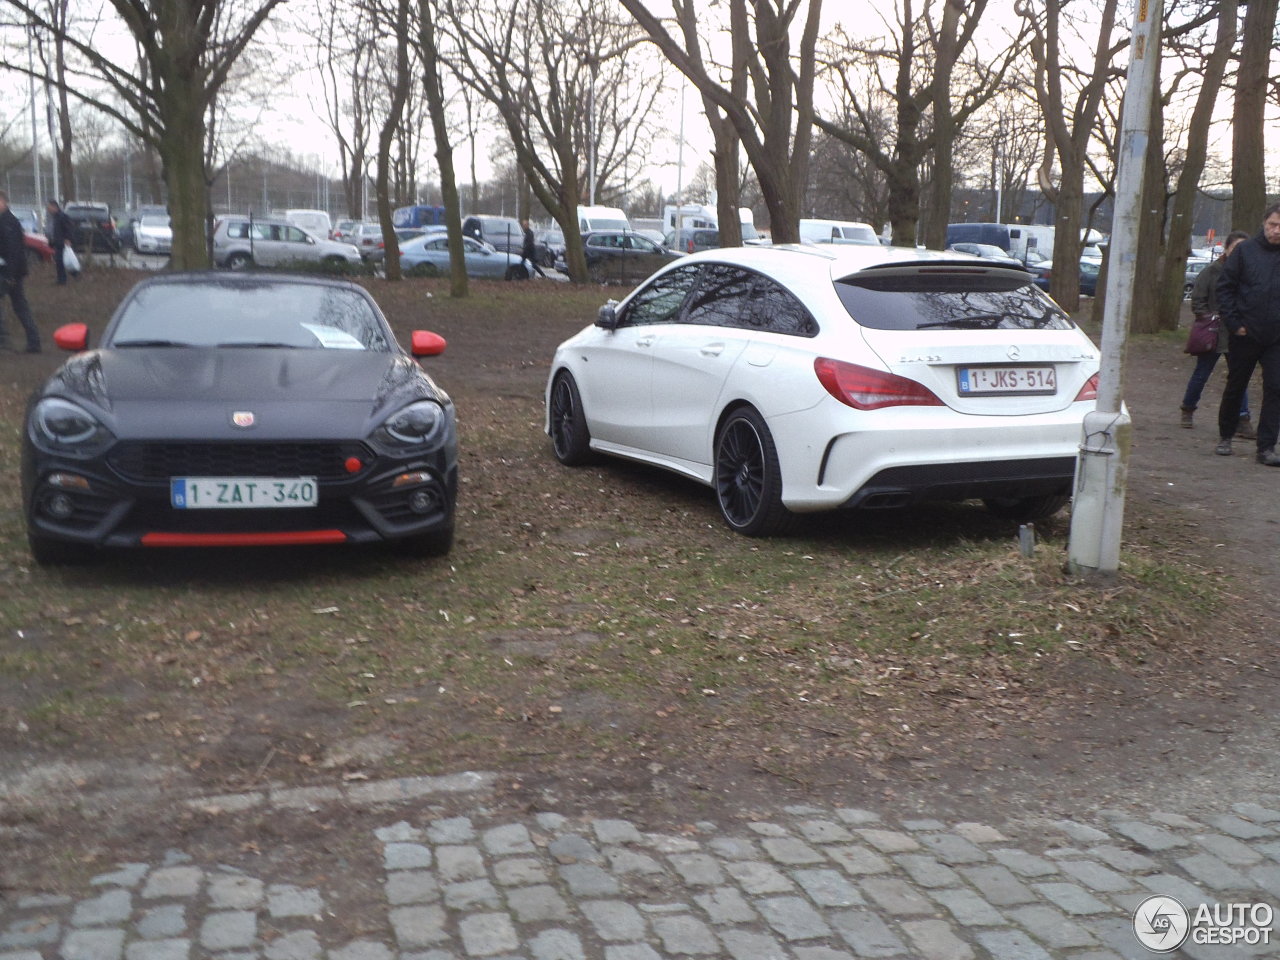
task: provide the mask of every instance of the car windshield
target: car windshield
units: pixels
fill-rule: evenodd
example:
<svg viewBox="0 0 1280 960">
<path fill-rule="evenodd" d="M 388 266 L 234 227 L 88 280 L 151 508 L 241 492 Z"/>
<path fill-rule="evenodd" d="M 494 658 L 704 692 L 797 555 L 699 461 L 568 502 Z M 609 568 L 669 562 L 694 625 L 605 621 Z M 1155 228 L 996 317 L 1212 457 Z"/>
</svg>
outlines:
<svg viewBox="0 0 1280 960">
<path fill-rule="evenodd" d="M 166 227 L 170 225 L 170 218 L 167 216 L 143 216 L 140 221 L 141 225 L 145 226 Z"/>
<path fill-rule="evenodd" d="M 970 269 L 931 265 L 927 266 L 899 266 L 862 271 L 836 281 L 835 289 L 850 316 L 863 327 L 896 330 L 954 329 L 1069 329 L 1073 326 L 1066 314 L 1019 270 Z"/>
<path fill-rule="evenodd" d="M 275 347 L 387 351 L 391 349 L 378 316 L 360 292 L 326 284 L 259 282 L 252 283 L 209 282 L 157 283 L 142 286 L 126 301 L 107 346 L 115 348 L 165 345 L 203 347 Z"/>
</svg>

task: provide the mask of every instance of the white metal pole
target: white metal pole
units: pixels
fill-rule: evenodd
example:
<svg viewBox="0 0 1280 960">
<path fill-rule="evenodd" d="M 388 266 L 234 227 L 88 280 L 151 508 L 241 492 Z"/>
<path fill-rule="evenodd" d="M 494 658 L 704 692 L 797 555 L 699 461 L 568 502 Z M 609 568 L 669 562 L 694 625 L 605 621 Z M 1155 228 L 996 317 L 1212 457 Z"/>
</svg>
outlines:
<svg viewBox="0 0 1280 960">
<path fill-rule="evenodd" d="M 596 201 L 596 181 L 597 145 L 595 89 L 597 81 L 597 60 L 593 58 L 589 61 L 591 80 L 591 84 L 588 94 L 589 124 L 589 205 L 594 206 Z"/>
<path fill-rule="evenodd" d="M 675 239 L 677 245 L 681 245 L 681 233 L 683 221 L 683 154 L 684 138 L 685 98 L 687 82 L 682 76 L 678 145 L 677 176 Z"/>
<path fill-rule="evenodd" d="M 1068 565 L 1071 572 L 1110 580 L 1118 571 L 1132 422 L 1123 407 L 1123 364 L 1135 284 L 1145 160 L 1148 149 L 1160 149 L 1160 137 L 1150 138 L 1151 103 L 1159 77 L 1162 0 L 1136 0 L 1128 80 L 1124 99 L 1117 174 L 1115 204 L 1102 329 L 1098 397 L 1095 410 L 1086 415 L 1076 473 L 1070 537 Z"/>
<path fill-rule="evenodd" d="M 35 204 L 39 205 L 44 198 L 39 155 L 39 131 L 36 104 L 36 91 L 34 79 L 34 68 L 33 45 L 34 24 L 30 24 L 28 30 L 28 65 L 30 106 L 32 137 L 32 153 L 34 173 Z"/>
</svg>

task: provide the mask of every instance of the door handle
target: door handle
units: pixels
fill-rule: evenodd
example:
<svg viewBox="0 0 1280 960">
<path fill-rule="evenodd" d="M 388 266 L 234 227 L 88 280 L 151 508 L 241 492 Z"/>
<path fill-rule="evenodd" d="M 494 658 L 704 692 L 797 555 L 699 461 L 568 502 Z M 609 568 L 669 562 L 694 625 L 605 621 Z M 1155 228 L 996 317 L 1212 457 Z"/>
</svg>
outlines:
<svg viewBox="0 0 1280 960">
<path fill-rule="evenodd" d="M 703 346 L 700 351 L 702 355 L 710 357 L 717 357 L 723 352 L 725 344 L 721 343 L 711 343 Z"/>
</svg>

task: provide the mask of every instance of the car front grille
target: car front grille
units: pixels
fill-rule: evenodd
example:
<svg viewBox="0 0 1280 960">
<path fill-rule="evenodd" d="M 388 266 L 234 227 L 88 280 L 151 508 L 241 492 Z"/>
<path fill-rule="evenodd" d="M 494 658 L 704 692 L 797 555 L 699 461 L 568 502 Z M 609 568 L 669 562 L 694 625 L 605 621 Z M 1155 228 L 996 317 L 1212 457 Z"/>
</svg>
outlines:
<svg viewBox="0 0 1280 960">
<path fill-rule="evenodd" d="M 323 442 L 257 442 L 226 443 L 174 442 L 127 442 L 118 445 L 108 457 L 111 467 L 123 478 L 137 482 L 166 482 L 173 477 L 202 476 L 238 477 L 280 477 L 313 476 L 322 481 L 349 479 L 345 461 L 354 456 L 366 464 L 373 459 L 370 453 L 362 444 Z"/>
</svg>

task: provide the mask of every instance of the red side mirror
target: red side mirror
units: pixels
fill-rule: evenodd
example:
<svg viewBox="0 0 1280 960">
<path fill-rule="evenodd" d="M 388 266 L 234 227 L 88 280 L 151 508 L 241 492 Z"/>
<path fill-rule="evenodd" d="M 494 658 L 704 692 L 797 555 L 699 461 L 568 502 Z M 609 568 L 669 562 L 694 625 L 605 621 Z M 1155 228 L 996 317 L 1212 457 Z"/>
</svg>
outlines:
<svg viewBox="0 0 1280 960">
<path fill-rule="evenodd" d="M 54 342 L 61 349 L 73 352 L 85 351 L 88 347 L 88 326 L 83 323 L 70 323 L 56 329 L 53 335 Z"/>
<path fill-rule="evenodd" d="M 414 357 L 436 356 L 444 352 L 447 344 L 445 339 L 439 335 L 429 331 L 417 330 L 412 333 L 411 351 Z"/>
</svg>

